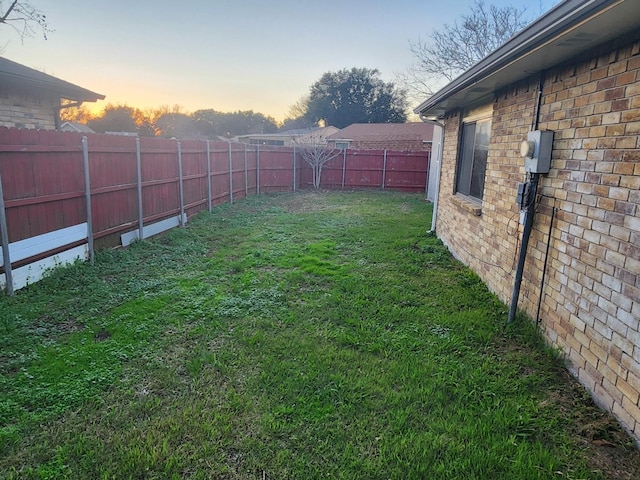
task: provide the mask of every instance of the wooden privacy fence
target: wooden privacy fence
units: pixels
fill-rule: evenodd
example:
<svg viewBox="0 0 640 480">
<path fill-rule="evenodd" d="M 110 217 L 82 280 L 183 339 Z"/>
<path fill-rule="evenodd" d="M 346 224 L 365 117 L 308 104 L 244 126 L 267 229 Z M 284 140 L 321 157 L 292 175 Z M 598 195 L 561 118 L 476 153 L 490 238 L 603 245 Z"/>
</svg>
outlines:
<svg viewBox="0 0 640 480">
<path fill-rule="evenodd" d="M 0 127 L 0 286 L 9 293 L 41 278 L 48 268 L 79 259 L 87 259 L 92 262 L 95 248 L 127 245 L 137 239 L 146 238 L 176 226 L 183 226 L 192 215 L 221 203 L 259 193 L 291 191 L 312 186 L 312 171 L 294 147 L 270 147 L 201 140 L 185 140 L 93 134 L 84 136 L 77 133 Z M 365 151 L 345 150 L 324 166 L 321 187 L 330 189 L 383 188 L 425 193 L 428 184 L 429 152 Z"/>
</svg>

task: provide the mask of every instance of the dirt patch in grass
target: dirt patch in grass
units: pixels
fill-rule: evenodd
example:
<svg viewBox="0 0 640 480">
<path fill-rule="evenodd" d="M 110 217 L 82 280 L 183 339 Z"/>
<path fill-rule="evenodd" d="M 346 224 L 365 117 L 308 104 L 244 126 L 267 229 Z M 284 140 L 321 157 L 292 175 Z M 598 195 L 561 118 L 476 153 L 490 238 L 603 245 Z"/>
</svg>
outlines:
<svg viewBox="0 0 640 480">
<path fill-rule="evenodd" d="M 278 204 L 284 208 L 285 208 L 288 213 L 306 213 L 323 211 L 328 209 L 329 205 L 327 198 L 328 192 L 324 191 L 318 191 L 316 192 L 308 193 L 303 196 L 297 195 L 283 196 L 278 198 Z"/>
<path fill-rule="evenodd" d="M 580 442 L 583 449 L 588 452 L 588 463 L 592 470 L 600 471 L 609 479 L 634 480 L 640 478 L 640 454 L 633 441 L 613 417 L 597 407 L 584 388 L 571 376 L 567 370 L 563 369 L 558 372 L 557 384 L 558 389 L 551 390 L 549 394 L 550 401 L 554 403 L 561 410 L 575 419 L 570 425 L 570 431 Z"/>
<path fill-rule="evenodd" d="M 561 413 L 566 422 L 563 426 L 569 435 L 577 441 L 579 448 L 585 452 L 589 469 L 594 472 L 601 472 L 606 479 L 633 480 L 640 478 L 640 454 L 636 445 L 628 433 L 624 430 L 613 416 L 597 406 L 584 387 L 560 363 L 553 371 L 546 389 L 546 396 L 541 406 Z M 501 355 L 533 355 L 531 346 L 509 339 L 503 339 L 504 343 L 496 345 Z M 523 367 L 520 373 L 524 376 L 536 373 L 535 369 Z"/>
</svg>

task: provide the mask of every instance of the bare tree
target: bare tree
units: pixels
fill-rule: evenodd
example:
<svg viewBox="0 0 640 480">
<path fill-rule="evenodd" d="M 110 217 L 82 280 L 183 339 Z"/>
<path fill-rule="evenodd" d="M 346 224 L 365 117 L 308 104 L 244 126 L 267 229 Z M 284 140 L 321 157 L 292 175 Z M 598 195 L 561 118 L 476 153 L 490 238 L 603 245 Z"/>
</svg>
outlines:
<svg viewBox="0 0 640 480">
<path fill-rule="evenodd" d="M 298 118 L 303 117 L 307 114 L 309 101 L 310 99 L 308 93 L 300 98 L 293 104 L 289 106 L 288 117 L 294 119 Z"/>
<path fill-rule="evenodd" d="M 314 188 L 319 188 L 323 166 L 329 161 L 338 156 L 342 152 L 329 145 L 326 139 L 322 134 L 322 129 L 320 129 L 298 137 L 294 137 L 293 141 L 297 151 L 306 163 L 311 166 L 313 174 L 312 179 Z"/>
<path fill-rule="evenodd" d="M 401 75 L 401 79 L 407 86 L 413 97 L 423 99 L 432 94 L 445 83 L 451 81 L 504 43 L 527 24 L 529 20 L 524 10 L 510 5 L 500 8 L 493 5 L 485 6 L 483 0 L 476 0 L 469 14 L 464 14 L 452 25 L 444 25 L 443 29 L 430 34 L 427 40 L 420 39 L 410 43 L 410 48 L 417 62 L 410 67 L 405 75 Z"/>
<path fill-rule="evenodd" d="M 18 33 L 21 39 L 33 37 L 36 33 L 40 31 L 46 40 L 47 34 L 52 31 L 49 27 L 47 22 L 46 15 L 34 7 L 28 1 L 12 0 L 8 2 L 0 0 L 0 24 L 8 25 Z"/>
</svg>

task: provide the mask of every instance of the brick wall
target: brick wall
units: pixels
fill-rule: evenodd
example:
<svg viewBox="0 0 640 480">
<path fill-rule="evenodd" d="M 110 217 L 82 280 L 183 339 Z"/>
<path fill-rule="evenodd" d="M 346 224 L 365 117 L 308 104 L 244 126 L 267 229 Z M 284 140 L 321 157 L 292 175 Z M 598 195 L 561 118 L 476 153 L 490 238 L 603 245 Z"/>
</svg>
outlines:
<svg viewBox="0 0 640 480">
<path fill-rule="evenodd" d="M 23 95 L 11 94 L 2 94 L 0 97 L 0 126 L 24 128 L 37 129 L 55 129 L 55 107 L 59 105 L 59 101 L 52 99 L 29 98 Z"/>
<path fill-rule="evenodd" d="M 640 440 L 640 42 L 634 42 L 619 48 L 608 48 L 599 56 L 547 72 L 543 84 L 539 121 L 539 129 L 555 131 L 551 173 L 542 178 L 539 193 L 543 194 L 530 241 L 519 306 L 532 316 L 536 315 L 551 209 L 557 207 L 551 238 L 550 255 L 541 310 L 541 324 L 550 343 L 561 348 L 566 356 L 569 368 L 593 395 L 598 403 L 614 413 L 625 427 Z M 471 266 L 504 302 L 510 301 L 519 239 L 521 234 L 515 202 L 517 183 L 525 179 L 523 164 L 517 149 L 532 125 L 538 86 L 538 77 L 496 93 L 493 105 L 492 130 L 482 210 L 454 195 L 456 159 L 459 142 L 460 114 L 454 112 L 445 119 L 446 133 L 443 159 L 437 230 L 442 239 L 460 259 Z"/>
</svg>

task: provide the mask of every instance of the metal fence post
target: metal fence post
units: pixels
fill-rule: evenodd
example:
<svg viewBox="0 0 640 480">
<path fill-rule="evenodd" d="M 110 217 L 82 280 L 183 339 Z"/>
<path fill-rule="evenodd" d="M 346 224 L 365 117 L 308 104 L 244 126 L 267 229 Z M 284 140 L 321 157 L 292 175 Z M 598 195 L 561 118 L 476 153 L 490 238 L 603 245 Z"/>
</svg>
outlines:
<svg viewBox="0 0 640 480">
<path fill-rule="evenodd" d="M 138 222 L 139 238 L 140 242 L 144 238 L 143 233 L 144 226 L 143 217 L 142 185 L 141 158 L 141 154 L 140 141 L 139 137 L 136 137 L 136 157 L 137 179 L 138 210 Z"/>
<path fill-rule="evenodd" d="M 244 173 L 245 193 L 245 197 L 249 196 L 248 195 L 248 176 L 247 155 L 247 145 L 245 142 L 244 147 Z"/>
<path fill-rule="evenodd" d="M 207 181 L 208 203 L 208 210 L 212 212 L 212 196 L 211 173 L 211 162 L 210 141 L 206 139 L 207 166 Z"/>
<path fill-rule="evenodd" d="M 87 232 L 89 255 L 89 260 L 91 265 L 94 265 L 95 258 L 93 233 L 92 210 L 91 194 L 88 147 L 88 138 L 85 136 L 82 137 L 83 163 L 85 190 L 85 197 L 87 220 Z"/>
<path fill-rule="evenodd" d="M 343 191 L 345 187 L 346 167 L 346 158 L 347 148 L 343 149 L 343 161 L 342 178 L 341 187 Z"/>
<path fill-rule="evenodd" d="M 260 192 L 260 150 L 259 145 L 257 145 L 256 156 L 256 187 L 257 193 L 259 196 Z"/>
<path fill-rule="evenodd" d="M 183 171 L 181 146 L 181 142 L 177 141 L 178 166 L 179 186 L 179 200 L 180 204 L 179 221 L 179 225 L 184 228 L 184 201 L 183 178 Z"/>
<path fill-rule="evenodd" d="M 229 196 L 230 202 L 232 205 L 233 201 L 233 171 L 232 152 L 231 143 L 229 140 L 228 144 L 228 148 L 229 170 Z"/>
<path fill-rule="evenodd" d="M 2 249 L 6 286 L 6 291 L 8 295 L 13 296 L 14 294 L 14 289 L 11 265 L 9 246 L 8 230 L 7 223 L 1 175 L 0 176 L 0 240 L 2 243 Z"/>
<path fill-rule="evenodd" d="M 385 187 L 386 168 L 387 158 L 387 151 L 385 148 L 384 153 L 383 162 L 382 181 L 382 189 L 386 188 Z"/>
<path fill-rule="evenodd" d="M 296 192 L 296 145 L 294 145 L 293 148 L 293 192 Z"/>
</svg>

